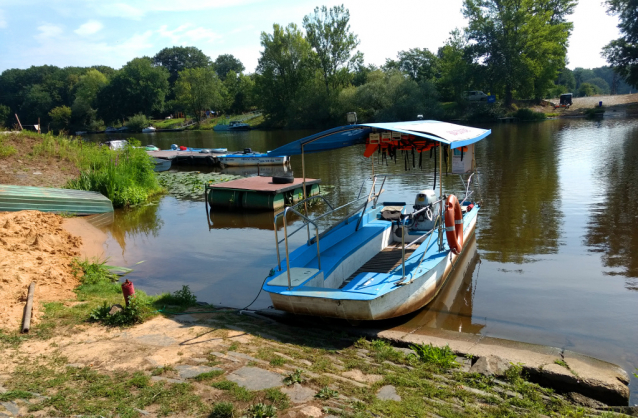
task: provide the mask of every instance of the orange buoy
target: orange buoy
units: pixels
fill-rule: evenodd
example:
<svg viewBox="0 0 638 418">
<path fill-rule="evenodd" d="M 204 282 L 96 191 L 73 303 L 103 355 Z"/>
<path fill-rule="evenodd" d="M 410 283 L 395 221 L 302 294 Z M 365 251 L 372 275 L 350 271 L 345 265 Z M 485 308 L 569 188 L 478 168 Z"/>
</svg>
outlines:
<svg viewBox="0 0 638 418">
<path fill-rule="evenodd" d="M 449 195 L 446 200 L 445 218 L 446 236 L 451 251 L 456 254 L 460 254 L 463 246 L 463 220 L 461 207 L 455 195 Z"/>
</svg>

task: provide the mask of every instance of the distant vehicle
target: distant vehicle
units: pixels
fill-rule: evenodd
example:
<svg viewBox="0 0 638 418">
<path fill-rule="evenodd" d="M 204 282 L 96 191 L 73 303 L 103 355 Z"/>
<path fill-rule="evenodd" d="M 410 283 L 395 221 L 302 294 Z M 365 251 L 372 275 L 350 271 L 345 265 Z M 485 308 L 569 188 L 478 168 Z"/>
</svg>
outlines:
<svg viewBox="0 0 638 418">
<path fill-rule="evenodd" d="M 573 103 L 572 104 L 573 94 L 571 93 L 564 93 L 566 94 L 561 94 L 559 99 L 559 103 L 558 105 L 554 104 L 554 108 L 569 108 Z"/>
<path fill-rule="evenodd" d="M 469 92 L 464 92 L 464 97 L 469 101 L 487 102 L 488 100 L 488 95 L 481 91 L 467 91 Z"/>
</svg>

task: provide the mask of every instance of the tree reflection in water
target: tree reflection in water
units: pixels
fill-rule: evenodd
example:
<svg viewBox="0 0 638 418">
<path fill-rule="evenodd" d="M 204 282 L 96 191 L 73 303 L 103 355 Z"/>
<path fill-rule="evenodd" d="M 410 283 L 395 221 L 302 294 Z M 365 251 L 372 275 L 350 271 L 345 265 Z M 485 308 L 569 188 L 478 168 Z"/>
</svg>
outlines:
<svg viewBox="0 0 638 418">
<path fill-rule="evenodd" d="M 612 143 L 605 144 L 604 150 L 601 146 L 601 165 L 596 174 L 600 183 L 603 196 L 602 201 L 590 205 L 591 214 L 585 237 L 585 242 L 592 252 L 599 252 L 604 266 L 613 270 L 603 272 L 611 276 L 624 276 L 626 280 L 626 288 L 633 290 L 638 290 L 638 211 L 632 204 L 638 195 L 638 126 L 633 126 L 615 136 Z"/>
<path fill-rule="evenodd" d="M 114 214 L 114 222 L 106 228 L 110 233 L 120 246 L 124 255 L 126 247 L 126 238 L 141 234 L 148 236 L 158 237 L 159 231 L 164 223 L 160 218 L 158 212 L 161 196 L 157 196 L 144 205 L 138 207 L 116 210 Z"/>
<path fill-rule="evenodd" d="M 559 208 L 560 190 L 558 171 L 558 160 L 556 127 L 550 124 L 524 124 L 513 126 L 494 127 L 492 136 L 477 149 L 477 160 L 481 171 L 480 184 L 484 203 L 479 218 L 479 230 L 478 244 L 484 259 L 504 263 L 523 263 L 537 260 L 536 254 L 557 254 L 561 232 L 562 213 Z"/>
</svg>

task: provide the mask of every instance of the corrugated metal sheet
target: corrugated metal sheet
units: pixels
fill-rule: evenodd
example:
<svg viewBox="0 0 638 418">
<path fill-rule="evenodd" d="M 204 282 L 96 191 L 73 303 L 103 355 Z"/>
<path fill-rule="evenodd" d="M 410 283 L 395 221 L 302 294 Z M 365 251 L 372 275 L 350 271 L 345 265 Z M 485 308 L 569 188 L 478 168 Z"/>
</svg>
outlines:
<svg viewBox="0 0 638 418">
<path fill-rule="evenodd" d="M 6 185 L 0 185 L 0 211 L 38 210 L 45 212 L 67 213 L 83 215 L 113 212 L 112 202 L 108 198 L 97 192 L 81 191 L 77 190 L 22 186 Z"/>
</svg>

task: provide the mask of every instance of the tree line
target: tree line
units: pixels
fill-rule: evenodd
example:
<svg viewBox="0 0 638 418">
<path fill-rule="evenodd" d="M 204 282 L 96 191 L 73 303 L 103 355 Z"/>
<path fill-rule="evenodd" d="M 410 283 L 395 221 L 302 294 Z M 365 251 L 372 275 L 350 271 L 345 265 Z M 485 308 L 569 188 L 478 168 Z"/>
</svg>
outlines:
<svg viewBox="0 0 638 418">
<path fill-rule="evenodd" d="M 458 109 L 467 108 L 465 92 L 478 89 L 496 95 L 506 108 L 519 99 L 539 100 L 571 91 L 578 96 L 625 93 L 638 86 L 636 44 L 637 37 L 636 0 L 607 0 L 609 13 L 619 15 L 622 38 L 611 42 L 603 52 L 613 67 L 566 69 L 566 52 L 573 25 L 568 19 L 577 4 L 577 0 L 464 0 L 462 12 L 469 22 L 466 28 L 453 30 L 445 43 L 434 52 L 422 47 L 400 52 L 380 66 L 366 64 L 363 53 L 357 50 L 359 38 L 350 28 L 350 12 L 344 6 L 318 7 L 303 18 L 302 26 L 274 24 L 271 32 L 263 32 L 260 38 L 262 50 L 255 73 L 246 74 L 244 65 L 231 54 L 220 55 L 214 61 L 194 46 L 165 48 L 152 57 L 135 58 L 118 70 L 104 66 L 62 68 L 47 66 L 5 70 L 0 76 L 0 123 L 11 126 L 15 112 L 27 123 L 34 123 L 38 118 L 55 129 L 99 129 L 106 124 L 122 123 L 136 115 L 159 118 L 177 112 L 185 112 L 199 121 L 203 110 L 215 110 L 234 114 L 258 109 L 264 112 L 267 126 L 276 127 L 322 127 L 342 123 L 345 112 L 356 111 L 361 121 L 412 120 L 418 115 L 433 119 L 445 117 L 451 103 Z"/>
</svg>

